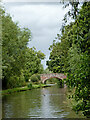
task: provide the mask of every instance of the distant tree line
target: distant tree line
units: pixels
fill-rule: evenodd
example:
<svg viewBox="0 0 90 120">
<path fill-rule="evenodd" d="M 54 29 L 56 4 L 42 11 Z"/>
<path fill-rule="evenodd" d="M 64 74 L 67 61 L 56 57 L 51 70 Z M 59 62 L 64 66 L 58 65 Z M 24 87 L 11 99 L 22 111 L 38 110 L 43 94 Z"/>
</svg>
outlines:
<svg viewBox="0 0 90 120">
<path fill-rule="evenodd" d="M 47 61 L 47 63 L 49 70 L 54 72 L 55 73 L 66 73 L 67 75 L 66 83 L 69 88 L 74 88 L 75 90 L 74 94 L 70 97 L 73 97 L 77 102 L 78 103 L 74 106 L 74 110 L 79 111 L 83 111 L 84 115 L 88 117 L 90 117 L 90 96 L 89 98 L 90 92 L 90 52 L 90 2 L 83 2 L 82 6 L 79 11 L 78 6 L 79 2 L 70 2 L 70 3 L 72 6 L 72 10 L 67 12 L 69 13 L 65 15 L 64 20 L 65 21 L 62 27 L 62 34 L 57 34 L 57 37 L 56 37 L 59 41 L 57 42 L 53 41 L 53 43 L 50 47 L 51 52 L 50 54 L 49 61 Z M 70 22 L 69 24 L 64 24 L 67 22 L 68 18 L 67 16 L 74 18 L 74 22 Z M 69 5 L 68 3 L 67 5 Z"/>
</svg>

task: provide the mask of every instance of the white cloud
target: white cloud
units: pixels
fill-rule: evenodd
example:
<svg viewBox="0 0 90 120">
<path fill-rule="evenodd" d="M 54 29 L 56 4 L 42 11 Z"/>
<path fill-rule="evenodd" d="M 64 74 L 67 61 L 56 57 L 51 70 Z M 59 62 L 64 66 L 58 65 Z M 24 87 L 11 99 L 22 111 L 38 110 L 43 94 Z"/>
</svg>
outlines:
<svg viewBox="0 0 90 120">
<path fill-rule="evenodd" d="M 46 60 L 45 59 L 44 64 L 47 59 L 49 58 L 47 57 L 49 54 L 50 53 L 48 49 L 54 39 L 59 31 L 62 23 L 62 19 L 63 19 L 65 12 L 66 14 L 67 8 L 66 10 L 62 9 L 62 5 L 58 4 L 53 5 L 47 4 L 32 4 L 28 3 L 27 5 L 27 3 L 25 4 L 21 3 L 17 4 L 19 3 L 15 3 L 13 4 L 7 4 L 5 5 L 7 12 L 9 12 L 13 18 L 14 21 L 19 21 L 19 24 L 23 27 L 27 27 L 31 30 L 32 34 L 32 40 L 29 44 L 30 47 L 35 46 L 37 50 L 40 50 L 46 54 Z M 45 68 L 45 65 L 44 66 Z"/>
</svg>

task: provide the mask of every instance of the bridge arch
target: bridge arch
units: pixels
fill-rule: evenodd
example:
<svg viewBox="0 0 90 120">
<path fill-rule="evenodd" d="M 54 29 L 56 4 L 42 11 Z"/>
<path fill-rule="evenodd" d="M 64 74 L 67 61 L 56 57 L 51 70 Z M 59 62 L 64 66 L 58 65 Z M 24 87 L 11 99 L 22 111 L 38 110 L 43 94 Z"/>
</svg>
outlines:
<svg viewBox="0 0 90 120">
<path fill-rule="evenodd" d="M 60 80 L 63 80 L 58 77 L 51 77 L 44 80 L 44 83 L 48 82 L 46 81 L 52 78 L 56 78 Z"/>
<path fill-rule="evenodd" d="M 41 79 L 41 82 L 44 83 L 49 79 L 52 78 L 57 78 L 61 80 L 66 78 L 66 75 L 65 75 L 61 73 L 52 73 L 48 74 L 42 74 L 40 75 Z"/>
</svg>

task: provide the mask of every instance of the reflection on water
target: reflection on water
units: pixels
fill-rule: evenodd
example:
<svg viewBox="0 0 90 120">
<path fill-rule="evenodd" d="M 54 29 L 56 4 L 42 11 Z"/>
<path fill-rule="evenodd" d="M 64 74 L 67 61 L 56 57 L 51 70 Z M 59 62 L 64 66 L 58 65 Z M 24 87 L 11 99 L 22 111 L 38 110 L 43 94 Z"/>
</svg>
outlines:
<svg viewBox="0 0 90 120">
<path fill-rule="evenodd" d="M 74 111 L 73 111 L 69 108 L 66 102 L 66 98 L 65 91 L 66 93 L 66 88 L 57 88 L 56 86 L 52 86 L 52 87 L 37 89 L 36 89 L 29 91 L 22 92 L 18 93 L 13 93 L 15 94 L 3 96 L 3 107 L 2 105 L 3 111 L 2 109 L 3 114 L 3 118 L 83 118 L 83 116 L 79 114 L 78 116 Z"/>
</svg>

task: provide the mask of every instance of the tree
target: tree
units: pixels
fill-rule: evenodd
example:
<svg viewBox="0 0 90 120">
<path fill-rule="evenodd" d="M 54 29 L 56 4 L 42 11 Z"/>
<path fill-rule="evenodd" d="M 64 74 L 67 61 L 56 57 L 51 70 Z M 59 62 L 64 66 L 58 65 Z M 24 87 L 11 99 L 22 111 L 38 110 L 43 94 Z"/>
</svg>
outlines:
<svg viewBox="0 0 90 120">
<path fill-rule="evenodd" d="M 62 36 L 57 34 L 57 40 L 58 38 L 60 42 L 55 42 L 57 43 L 53 42 L 53 46 L 52 44 L 49 49 L 52 50 L 50 54 L 50 55 L 49 59 L 51 60 L 47 61 L 47 63 L 49 70 L 53 71 L 54 72 L 62 73 L 67 72 L 67 65 L 68 67 L 67 58 L 68 54 L 67 54 L 69 49 L 72 45 L 73 36 L 72 38 L 73 34 L 73 32 L 72 27 L 74 23 L 70 23 L 72 24 L 65 26 L 65 28 L 63 32 L 62 31 Z"/>
<path fill-rule="evenodd" d="M 61 41 L 57 43 L 52 43 L 54 44 L 50 47 L 52 51 L 51 50 L 50 56 L 50 60 L 47 62 L 48 68 L 54 72 L 63 72 L 67 73 L 67 76 L 66 83 L 69 88 L 74 88 L 75 90 L 73 97 L 77 102 L 78 103 L 74 106 L 74 110 L 79 111 L 81 110 L 86 117 L 90 117 L 89 115 L 90 111 L 89 107 L 90 105 L 90 100 L 89 96 L 90 92 L 89 93 L 90 84 L 89 80 L 90 76 L 89 74 L 90 68 L 90 46 L 89 48 L 90 44 L 90 29 L 90 2 L 84 2 L 79 12 L 79 14 L 75 14 L 75 21 L 70 23 L 69 25 L 65 25 L 63 29 L 62 27 L 62 33 L 60 36 L 58 33 L 57 38 Z"/>
<path fill-rule="evenodd" d="M 45 74 L 53 73 L 51 71 L 50 72 L 48 68 L 47 68 L 42 72 Z"/>
<path fill-rule="evenodd" d="M 78 111 L 82 110 L 84 114 L 86 117 L 90 117 L 89 112 L 90 114 L 90 110 L 89 108 L 90 104 L 90 100 L 89 96 L 90 92 L 89 93 L 90 84 L 89 80 L 90 76 L 89 74 L 90 68 L 90 54 L 89 56 L 90 51 L 89 44 L 90 46 L 89 36 L 90 20 L 89 22 L 90 14 L 90 2 L 85 2 L 83 5 L 81 10 L 80 11 L 80 15 L 79 15 L 77 20 L 78 24 L 78 28 L 77 29 L 77 25 L 76 23 L 73 27 L 74 39 L 72 45 L 73 46 L 69 49 L 68 54 L 68 61 L 69 65 L 68 70 L 70 72 L 68 72 L 67 85 L 70 87 L 75 87 L 74 99 L 78 102 L 77 103 L 74 107 L 74 110 Z M 77 35 L 76 28 L 78 31 L 78 40 L 76 36 Z"/>
<path fill-rule="evenodd" d="M 7 88 L 14 87 L 15 87 L 21 82 L 23 81 L 19 78 L 22 76 L 22 70 L 24 67 L 25 61 L 26 63 L 25 58 L 25 54 L 28 42 L 31 37 L 31 34 L 29 29 L 25 28 L 21 29 L 22 28 L 19 28 L 18 24 L 13 22 L 12 19 L 9 14 L 7 14 L 4 12 L 2 12 L 2 66 L 3 74 L 3 78 L 2 83 L 3 81 L 3 87 L 9 87 Z"/>
<path fill-rule="evenodd" d="M 39 74 L 43 73 L 43 67 L 41 63 L 41 60 L 44 59 L 45 56 L 41 51 L 37 52 L 35 48 L 27 48 L 27 50 L 25 56 L 26 59 L 25 68 L 23 71 L 24 72 L 25 80 L 28 81 L 31 76 L 36 73 L 40 73 Z M 40 52 L 40 56 L 39 54 Z"/>
<path fill-rule="evenodd" d="M 28 80 L 32 74 L 37 73 L 42 73 L 40 72 L 44 69 L 43 68 L 41 64 L 41 60 L 44 59 L 45 55 L 40 51 L 37 52 L 34 48 L 28 48 L 27 45 L 29 41 L 30 39 L 31 41 L 31 31 L 27 28 L 20 28 L 18 24 L 12 21 L 12 19 L 9 14 L 5 13 L 5 11 L 4 10 L 0 8 L 0 9 L 2 12 L 2 67 L 3 75 L 2 80 L 3 84 L 3 88 L 12 88 L 20 86 L 25 85 L 25 81 L 29 81 Z"/>
</svg>

